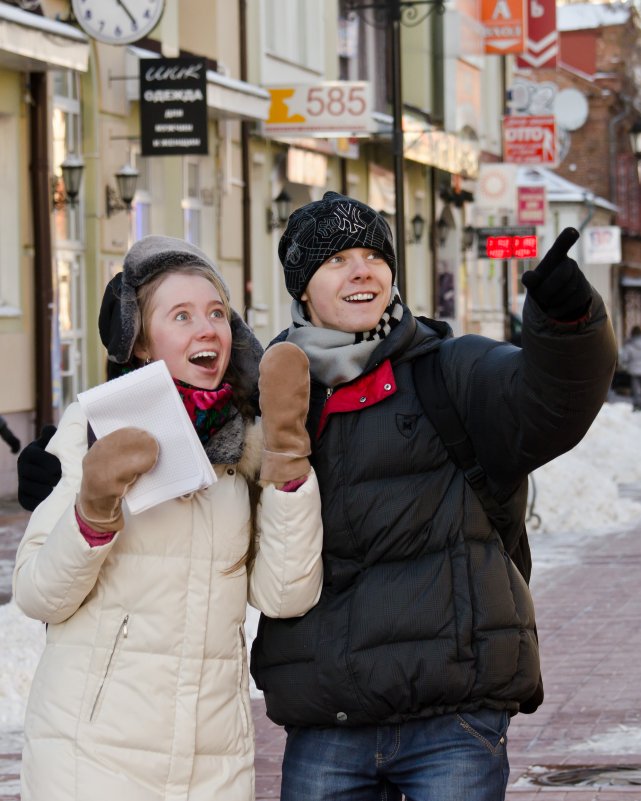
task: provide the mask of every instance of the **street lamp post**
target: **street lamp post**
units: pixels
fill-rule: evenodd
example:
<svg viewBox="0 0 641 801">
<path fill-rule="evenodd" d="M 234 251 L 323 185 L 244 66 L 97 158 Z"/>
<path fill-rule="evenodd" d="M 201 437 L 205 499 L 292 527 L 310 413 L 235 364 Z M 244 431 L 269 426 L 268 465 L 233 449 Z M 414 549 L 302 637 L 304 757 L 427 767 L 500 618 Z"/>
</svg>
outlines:
<svg viewBox="0 0 641 801">
<path fill-rule="evenodd" d="M 405 215 L 404 192 L 404 145 L 402 111 L 403 105 L 401 63 L 401 24 L 412 27 L 425 20 L 434 9 L 441 13 L 445 10 L 445 0 L 372 0 L 365 2 L 358 0 L 346 0 L 346 9 L 349 14 L 357 14 L 370 24 L 391 30 L 392 106 L 393 118 L 392 148 L 395 192 L 395 244 L 397 256 L 397 284 L 402 295 L 404 291 L 406 277 L 405 268 Z M 419 6 L 428 6 L 424 10 Z"/>
</svg>

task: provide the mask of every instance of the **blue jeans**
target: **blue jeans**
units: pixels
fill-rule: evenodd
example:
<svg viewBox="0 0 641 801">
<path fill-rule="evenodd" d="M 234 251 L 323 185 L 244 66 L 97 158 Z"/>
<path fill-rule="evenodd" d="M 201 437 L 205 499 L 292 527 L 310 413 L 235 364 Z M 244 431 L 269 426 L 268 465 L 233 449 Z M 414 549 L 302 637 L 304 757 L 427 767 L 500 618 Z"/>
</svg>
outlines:
<svg viewBox="0 0 641 801">
<path fill-rule="evenodd" d="M 397 725 L 354 727 L 309 728 L 293 727 L 289 729 L 283 763 L 281 801 L 400 801 L 403 794 L 407 801 L 504 801 L 509 772 L 506 744 L 509 713 L 486 709 L 474 712 L 444 715 L 424 720 L 413 720 Z"/>
</svg>

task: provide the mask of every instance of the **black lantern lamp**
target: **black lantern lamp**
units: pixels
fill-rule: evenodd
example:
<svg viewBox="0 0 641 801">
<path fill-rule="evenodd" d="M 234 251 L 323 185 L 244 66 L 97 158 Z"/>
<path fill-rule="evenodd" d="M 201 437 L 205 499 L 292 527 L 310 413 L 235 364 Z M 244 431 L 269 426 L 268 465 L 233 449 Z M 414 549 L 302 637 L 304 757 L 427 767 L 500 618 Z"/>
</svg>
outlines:
<svg viewBox="0 0 641 801">
<path fill-rule="evenodd" d="M 285 189 L 283 188 L 277 196 L 272 200 L 276 210 L 275 214 L 272 207 L 267 209 L 267 231 L 270 232 L 275 229 L 283 228 L 286 224 L 291 213 L 292 207 L 292 199 Z"/>
<path fill-rule="evenodd" d="M 135 195 L 137 182 L 139 171 L 129 164 L 125 164 L 115 173 L 115 177 L 117 185 L 117 190 L 115 190 L 108 184 L 106 188 L 106 209 L 107 217 L 111 216 L 117 212 L 122 210 L 131 211 L 133 199 Z"/>
<path fill-rule="evenodd" d="M 72 207 L 76 205 L 80 189 L 84 167 L 84 162 L 80 157 L 74 154 L 70 154 L 65 159 L 60 166 L 61 172 L 61 176 L 53 176 L 53 205 L 55 209 L 61 209 L 68 205 Z"/>
<path fill-rule="evenodd" d="M 469 250 L 473 245 L 476 231 L 474 227 L 468 224 L 463 228 L 462 235 L 462 246 L 465 251 Z"/>
<path fill-rule="evenodd" d="M 420 243 L 424 232 L 425 224 L 425 220 L 420 213 L 416 213 L 410 222 L 411 222 L 412 233 L 413 237 L 412 242 L 415 243 Z"/>
</svg>

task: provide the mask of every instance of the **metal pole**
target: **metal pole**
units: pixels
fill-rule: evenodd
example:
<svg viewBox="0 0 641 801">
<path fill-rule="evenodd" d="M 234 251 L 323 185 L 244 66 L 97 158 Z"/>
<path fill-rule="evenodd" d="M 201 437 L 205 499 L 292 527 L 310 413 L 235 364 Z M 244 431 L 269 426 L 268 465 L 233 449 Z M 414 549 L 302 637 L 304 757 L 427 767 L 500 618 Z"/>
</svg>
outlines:
<svg viewBox="0 0 641 801">
<path fill-rule="evenodd" d="M 396 212 L 395 219 L 395 245 L 397 257 L 397 284 L 402 297 L 404 293 L 406 279 L 405 270 L 405 229 L 404 196 L 404 144 L 403 139 L 402 116 L 403 103 L 402 96 L 401 61 L 401 0 L 390 0 L 390 11 L 392 34 L 392 90 L 393 112 L 393 156 Z"/>
<path fill-rule="evenodd" d="M 30 168 L 34 247 L 35 333 L 35 425 L 38 432 L 44 424 L 53 423 L 52 358 L 52 333 L 54 309 L 53 260 L 50 223 L 49 174 L 47 135 L 50 119 L 48 112 L 47 83 L 46 73 L 30 73 L 30 92 L 34 100 L 30 110 Z"/>
</svg>

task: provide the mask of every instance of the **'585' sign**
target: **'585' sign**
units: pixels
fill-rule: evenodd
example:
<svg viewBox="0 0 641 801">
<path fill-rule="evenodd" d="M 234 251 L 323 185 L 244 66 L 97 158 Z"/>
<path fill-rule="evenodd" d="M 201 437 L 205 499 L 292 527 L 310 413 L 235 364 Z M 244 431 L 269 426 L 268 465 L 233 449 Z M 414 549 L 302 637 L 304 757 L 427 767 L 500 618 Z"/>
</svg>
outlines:
<svg viewBox="0 0 641 801">
<path fill-rule="evenodd" d="M 311 135 L 315 133 L 349 135 L 372 130 L 371 95 L 369 82 L 332 81 L 313 85 L 306 85 L 267 87 L 271 97 L 271 102 L 268 120 L 263 123 L 264 133 L 268 135 Z"/>
</svg>

